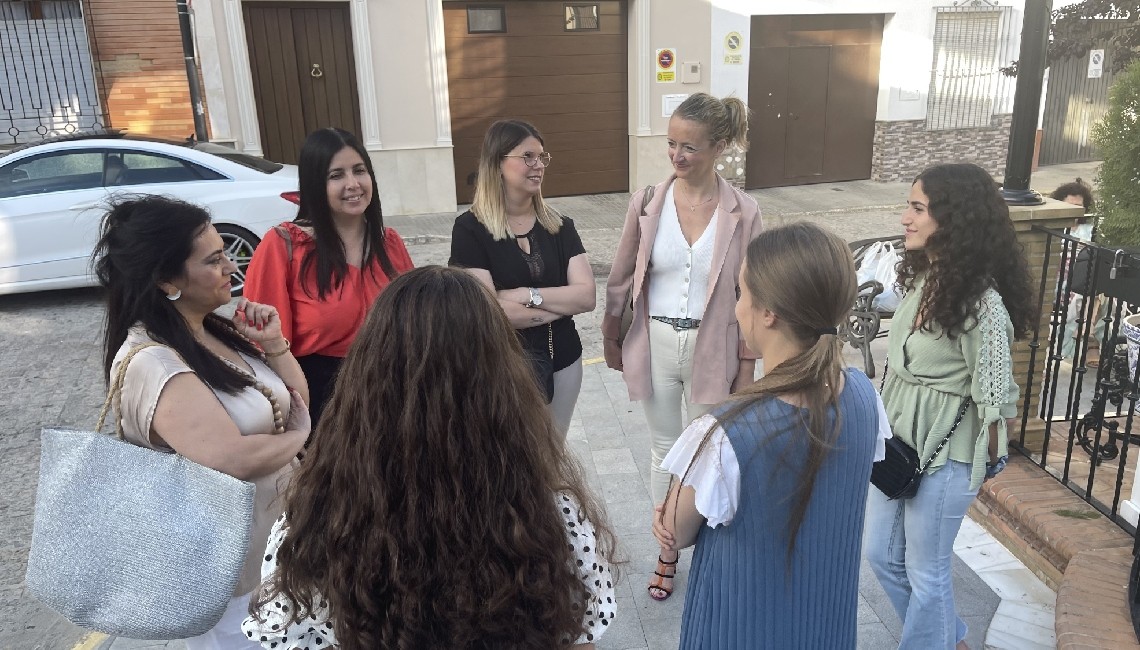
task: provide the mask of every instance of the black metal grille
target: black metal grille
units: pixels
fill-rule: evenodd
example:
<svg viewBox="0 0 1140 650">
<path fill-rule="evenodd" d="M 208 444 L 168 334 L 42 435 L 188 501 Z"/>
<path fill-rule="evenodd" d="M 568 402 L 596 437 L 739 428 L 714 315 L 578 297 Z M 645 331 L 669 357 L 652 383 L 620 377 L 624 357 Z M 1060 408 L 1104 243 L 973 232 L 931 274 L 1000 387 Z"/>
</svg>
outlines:
<svg viewBox="0 0 1140 650">
<path fill-rule="evenodd" d="M 969 128 L 990 128 L 993 115 L 1010 111 L 1007 100 L 1012 87 L 1007 79 L 1000 74 L 998 69 L 1008 56 L 1014 28 L 1010 9 L 985 0 L 969 0 L 935 8 L 934 53 L 927 102 L 927 129 L 934 130 Z"/>
<path fill-rule="evenodd" d="M 89 44 L 80 0 L 39 0 L 35 2 L 0 1 L 0 141 L 27 143 L 58 135 L 101 130 L 107 124 L 99 102 Z"/>
<path fill-rule="evenodd" d="M 1037 414 L 1046 424 L 1043 440 L 1027 445 L 1026 429 L 1031 415 L 1030 400 L 1026 400 L 1019 443 L 1022 450 L 1100 511 L 1122 525 L 1132 525 L 1119 517 L 1121 490 L 1130 447 L 1140 441 L 1132 433 L 1137 398 L 1137 370 L 1130 369 L 1127 344 L 1122 325 L 1125 318 L 1140 312 L 1140 255 L 1084 242 L 1065 232 L 1039 228 L 1047 237 L 1040 289 L 1041 303 L 1052 293 L 1052 304 L 1042 304 L 1051 314 L 1049 331 L 1035 332 L 1025 390 L 1029 396 L 1039 389 Z M 1110 495 L 1095 489 L 1097 470 L 1110 461 L 1117 466 L 1115 484 Z M 1073 477 L 1074 452 L 1078 449 L 1090 459 L 1087 476 Z M 1048 353 L 1039 360 L 1042 336 Z M 1055 444 L 1065 444 L 1064 457 L 1059 456 Z M 1049 266 L 1058 262 L 1060 271 Z"/>
<path fill-rule="evenodd" d="M 1097 510 L 1136 537 L 1133 554 L 1136 558 L 1130 579 L 1129 600 L 1134 614 L 1140 607 L 1140 543 L 1135 525 L 1121 513 L 1121 503 L 1131 495 L 1121 493 L 1134 478 L 1132 454 L 1140 441 L 1136 419 L 1137 402 L 1140 397 L 1140 364 L 1136 360 L 1140 341 L 1140 255 L 1136 251 L 1118 250 L 1081 241 L 1069 233 L 1034 227 L 1046 235 L 1045 254 L 1041 272 L 1039 304 L 1051 314 L 1048 329 L 1035 331 L 1030 346 L 1029 372 L 1025 379 L 1025 399 L 1019 438 L 1013 445 Z M 1044 420 L 1043 438 L 1027 435 L 1031 415 Z M 1052 292 L 1051 305 L 1045 302 Z M 1039 352 L 1044 342 L 1045 354 Z"/>
</svg>

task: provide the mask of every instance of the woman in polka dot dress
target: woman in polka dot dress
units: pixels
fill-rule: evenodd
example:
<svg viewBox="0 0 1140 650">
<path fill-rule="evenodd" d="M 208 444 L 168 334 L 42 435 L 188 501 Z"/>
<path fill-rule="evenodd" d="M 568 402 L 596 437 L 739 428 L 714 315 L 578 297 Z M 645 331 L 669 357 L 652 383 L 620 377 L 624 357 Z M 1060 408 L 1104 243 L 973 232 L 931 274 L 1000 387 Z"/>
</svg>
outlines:
<svg viewBox="0 0 1140 650">
<path fill-rule="evenodd" d="M 613 536 L 553 422 L 505 316 L 488 290 L 464 271 L 427 266 L 401 275 L 381 294 L 347 356 L 310 450 L 287 493 L 284 513 L 272 530 L 263 564 L 263 581 L 241 630 L 269 649 L 316 648 L 590 648 L 612 623 L 616 612 L 612 566 Z"/>
</svg>

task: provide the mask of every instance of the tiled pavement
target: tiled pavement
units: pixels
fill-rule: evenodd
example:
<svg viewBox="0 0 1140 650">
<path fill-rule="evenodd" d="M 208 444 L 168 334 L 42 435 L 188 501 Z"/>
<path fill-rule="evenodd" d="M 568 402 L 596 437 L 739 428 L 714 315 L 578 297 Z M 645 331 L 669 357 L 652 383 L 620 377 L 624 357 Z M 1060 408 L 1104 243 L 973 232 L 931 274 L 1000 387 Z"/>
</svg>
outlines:
<svg viewBox="0 0 1140 650">
<path fill-rule="evenodd" d="M 581 461 L 589 481 L 604 502 L 626 561 L 617 588 L 618 616 L 598 645 L 599 650 L 669 650 L 677 647 L 691 550 L 683 552 L 674 596 L 661 604 L 650 599 L 644 587 L 654 566 L 658 548 L 649 531 L 651 504 L 649 493 L 649 440 L 640 404 L 629 402 L 621 375 L 596 362 L 586 365 L 582 391 L 568 437 L 568 444 Z M 1052 605 L 1056 596 L 974 522 L 967 520 L 955 548 L 954 583 L 959 610 L 971 628 L 968 643 L 973 648 L 1002 648 L 1032 650 L 1052 647 Z M 866 563 L 861 567 L 858 621 L 859 648 L 869 650 L 896 648 L 901 624 Z M 104 649 L 122 650 L 149 648 L 184 649 L 179 640 L 167 643 L 106 639 Z M 980 575 L 998 578 L 998 588 L 990 588 Z"/>
<path fill-rule="evenodd" d="M 5 460 L 0 480 L 0 582 L 0 648 L 71 648 L 80 637 L 80 648 L 184 648 L 180 641 L 164 642 L 112 639 L 82 632 L 32 600 L 23 589 L 22 578 L 30 533 L 40 425 L 49 424 L 85 426 L 101 401 L 98 377 L 101 307 L 97 292 L 72 291 L 0 298 L 0 380 L 9 387 L 8 398 L 0 407 L 8 429 L 0 432 L 0 446 Z M 651 602 L 644 589 L 656 555 L 649 529 L 650 508 L 647 485 L 648 441 L 639 405 L 628 403 L 619 375 L 596 363 L 587 366 L 582 394 L 569 441 L 589 472 L 592 484 L 604 498 L 628 560 L 620 589 L 618 621 L 602 640 L 600 648 L 670 648 L 676 646 L 687 571 L 683 562 L 675 596 L 665 603 Z M 956 545 L 955 574 L 956 600 L 971 625 L 970 647 L 1052 648 L 1053 594 L 977 526 L 967 521 Z M 754 191 L 769 226 L 804 219 L 823 224 L 849 240 L 897 233 L 898 211 L 908 185 L 859 181 Z M 550 199 L 552 204 L 576 220 L 592 262 L 601 274 L 612 259 L 628 195 L 615 194 Z M 866 649 L 893 648 L 900 623 L 866 566 L 861 579 L 859 644 Z M 415 264 L 446 263 L 452 214 L 388 218 L 408 241 Z M 1093 178 L 1094 164 L 1047 167 L 1034 174 L 1034 186 L 1045 190 L 1078 176 Z M 599 310 L 576 317 L 588 361 L 600 356 Z"/>
</svg>

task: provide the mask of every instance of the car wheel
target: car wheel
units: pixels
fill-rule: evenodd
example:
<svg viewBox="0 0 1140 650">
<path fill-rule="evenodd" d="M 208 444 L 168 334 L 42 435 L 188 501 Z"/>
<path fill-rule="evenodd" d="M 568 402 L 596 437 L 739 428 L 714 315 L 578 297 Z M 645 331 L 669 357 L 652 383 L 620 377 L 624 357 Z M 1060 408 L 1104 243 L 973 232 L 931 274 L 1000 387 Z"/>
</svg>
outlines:
<svg viewBox="0 0 1140 650">
<path fill-rule="evenodd" d="M 231 276 L 231 294 L 236 297 L 242 295 L 245 283 L 245 274 L 254 252 L 260 240 L 250 232 L 240 227 L 224 224 L 215 226 L 223 240 L 225 251 L 238 267 L 236 272 Z"/>
</svg>

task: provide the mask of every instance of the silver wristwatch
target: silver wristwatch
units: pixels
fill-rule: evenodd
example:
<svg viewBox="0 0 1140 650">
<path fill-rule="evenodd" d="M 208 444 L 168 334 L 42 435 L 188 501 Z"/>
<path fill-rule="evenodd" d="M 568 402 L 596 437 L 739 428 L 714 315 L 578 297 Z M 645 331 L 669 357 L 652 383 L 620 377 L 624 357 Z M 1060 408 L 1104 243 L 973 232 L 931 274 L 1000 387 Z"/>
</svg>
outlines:
<svg viewBox="0 0 1140 650">
<path fill-rule="evenodd" d="M 543 298 L 537 288 L 529 287 L 530 297 L 530 302 L 526 303 L 526 308 L 532 308 L 541 306 L 543 302 Z"/>
</svg>

